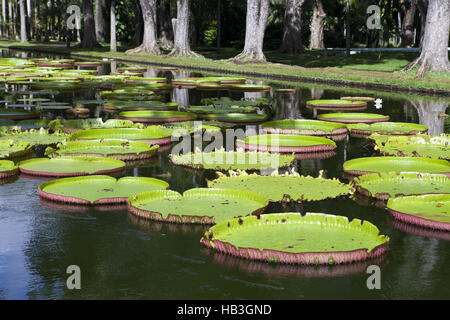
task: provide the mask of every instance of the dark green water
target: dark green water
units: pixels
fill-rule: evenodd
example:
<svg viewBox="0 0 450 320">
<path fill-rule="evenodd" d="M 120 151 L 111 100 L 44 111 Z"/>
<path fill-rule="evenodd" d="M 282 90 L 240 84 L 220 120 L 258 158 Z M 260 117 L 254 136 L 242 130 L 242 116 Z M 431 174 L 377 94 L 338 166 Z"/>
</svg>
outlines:
<svg viewBox="0 0 450 320">
<path fill-rule="evenodd" d="M 302 204 L 288 209 L 306 212 L 321 212 L 369 220 L 391 239 L 388 251 L 382 259 L 358 264 L 318 267 L 280 265 L 248 261 L 216 253 L 202 246 L 199 241 L 207 227 L 174 225 L 138 220 L 120 208 L 103 212 L 94 210 L 78 211 L 68 208 L 53 208 L 41 203 L 37 193 L 38 186 L 44 180 L 21 178 L 0 186 L 0 299 L 322 299 L 326 298 L 345 299 L 397 299 L 401 298 L 450 299 L 450 234 L 430 231 L 396 224 L 383 208 L 350 199 L 341 199 Z M 383 107 L 379 111 L 369 104 L 368 112 L 377 112 L 389 115 L 393 121 L 419 122 L 430 126 L 430 133 L 437 134 L 444 132 L 444 120 L 436 117 L 449 106 L 450 100 L 414 97 L 404 97 L 383 93 L 329 89 L 307 85 L 298 87 L 294 98 L 275 97 L 276 119 L 305 117 L 314 119 L 315 113 L 304 105 L 311 98 L 338 98 L 344 95 L 368 95 L 383 98 Z M 169 182 L 172 189 L 180 192 L 190 188 L 206 186 L 205 179 L 214 179 L 215 173 L 194 172 L 172 166 L 167 159 L 168 151 L 159 155 L 157 162 L 128 168 L 123 175 L 159 177 Z M 340 142 L 337 154 L 329 159 L 296 161 L 295 166 L 300 174 L 317 176 L 322 169 L 326 177 L 342 177 L 342 163 L 350 159 L 370 155 L 374 152 L 363 140 L 351 138 L 347 141 Z M 197 104 L 202 97 L 228 95 L 227 92 L 202 92 L 192 90 L 177 92 L 172 98 L 182 103 Z M 68 290 L 66 286 L 66 267 L 77 264 L 81 269 L 81 290 Z M 366 270 L 372 263 L 381 267 L 381 290 L 369 290 L 365 284 L 369 275 Z M 93 91 L 73 92 L 55 97 L 57 101 L 71 101 L 75 99 L 92 99 Z M 278 212 L 283 210 L 282 206 L 272 205 L 267 212 Z M 233 92 L 230 97 L 240 99 L 245 94 Z M 267 82 L 277 89 L 281 84 Z M 100 71 L 109 72 L 109 64 Z M 91 117 L 100 110 L 92 110 Z M 46 113 L 43 117 L 55 117 Z"/>
</svg>

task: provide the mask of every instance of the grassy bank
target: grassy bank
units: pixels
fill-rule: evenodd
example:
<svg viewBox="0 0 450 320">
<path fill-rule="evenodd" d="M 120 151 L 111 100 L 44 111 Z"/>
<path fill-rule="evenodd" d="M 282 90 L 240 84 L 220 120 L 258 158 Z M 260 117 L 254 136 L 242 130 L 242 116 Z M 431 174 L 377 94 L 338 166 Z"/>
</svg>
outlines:
<svg viewBox="0 0 450 320">
<path fill-rule="evenodd" d="M 235 49 L 224 48 L 220 52 L 206 48 L 198 48 L 197 52 L 203 54 L 206 58 L 178 57 L 170 57 L 142 54 L 128 55 L 123 52 L 128 48 L 121 47 L 117 53 L 110 53 L 108 47 L 103 47 L 93 50 L 88 50 L 75 47 L 68 49 L 63 45 L 59 44 L 24 43 L 5 41 L 0 41 L 0 46 L 18 50 L 36 50 L 42 52 L 57 54 L 68 54 L 74 57 L 99 58 L 105 58 L 116 59 L 129 62 L 156 64 L 199 69 L 204 71 L 230 73 L 297 82 L 313 82 L 325 84 L 382 90 L 405 91 L 414 91 L 418 93 L 424 93 L 446 95 L 450 94 L 450 73 L 428 73 L 424 79 L 416 79 L 414 70 L 402 73 L 401 69 L 417 55 L 413 53 L 389 52 L 370 52 L 353 55 L 349 57 L 331 55 L 326 51 L 308 51 L 303 54 L 295 55 L 286 55 L 273 51 L 265 52 L 269 63 L 263 64 L 236 64 L 225 60 L 239 52 Z"/>
</svg>

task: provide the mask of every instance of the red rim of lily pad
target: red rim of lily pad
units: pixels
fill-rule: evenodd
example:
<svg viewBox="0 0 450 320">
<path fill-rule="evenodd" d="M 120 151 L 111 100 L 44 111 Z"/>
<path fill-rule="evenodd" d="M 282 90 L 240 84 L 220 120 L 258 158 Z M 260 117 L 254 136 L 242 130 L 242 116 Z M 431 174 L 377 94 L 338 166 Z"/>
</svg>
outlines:
<svg viewBox="0 0 450 320">
<path fill-rule="evenodd" d="M 143 116 L 139 116 L 140 114 L 144 115 L 146 113 L 139 111 L 123 111 L 115 118 L 119 119 L 123 119 L 130 120 L 134 122 L 149 123 L 161 123 L 178 122 L 189 121 L 197 119 L 197 114 L 175 111 L 148 111 L 149 116 L 147 117 Z M 162 115 L 166 114 L 166 117 L 151 117 L 152 114 L 157 115 Z"/>
<path fill-rule="evenodd" d="M 309 136 L 305 136 L 297 135 L 299 136 L 287 135 L 270 135 L 273 136 L 277 136 L 282 139 L 288 138 L 295 139 L 301 142 L 301 140 L 314 140 L 318 143 L 314 145 L 302 146 L 301 145 L 295 146 L 270 145 L 270 142 L 268 145 L 248 143 L 250 137 L 248 137 L 244 140 L 236 140 L 236 144 L 237 148 L 242 148 L 246 150 L 255 151 L 265 151 L 281 153 L 308 153 L 334 151 L 337 147 L 335 143 L 332 140 L 320 137 Z M 265 135 L 261 135 L 257 137 L 262 137 Z"/>
<path fill-rule="evenodd" d="M 365 118 L 363 117 L 364 113 L 359 113 L 363 116 L 359 119 L 344 119 L 336 117 L 337 118 L 332 118 L 332 114 L 324 114 L 318 115 L 317 119 L 323 121 L 336 122 L 348 124 L 355 123 L 365 123 L 367 124 L 379 122 L 385 122 L 389 121 L 390 117 L 388 116 L 381 117 L 381 114 L 379 118 Z"/>
<path fill-rule="evenodd" d="M 7 160 L 0 160 L 0 165 L 3 163 L 4 165 L 9 167 L 9 169 L 3 170 L 2 171 L 0 166 L 0 178 L 0 179 L 4 179 L 12 177 L 18 174 L 19 173 L 19 169 L 18 167 L 14 165 L 14 162 Z"/>
</svg>

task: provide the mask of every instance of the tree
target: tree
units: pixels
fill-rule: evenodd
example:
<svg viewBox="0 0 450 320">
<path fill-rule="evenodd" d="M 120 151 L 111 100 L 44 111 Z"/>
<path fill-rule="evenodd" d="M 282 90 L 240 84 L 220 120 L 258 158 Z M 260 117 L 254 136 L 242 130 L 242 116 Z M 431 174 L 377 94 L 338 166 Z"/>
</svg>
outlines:
<svg viewBox="0 0 450 320">
<path fill-rule="evenodd" d="M 414 43 L 414 19 L 416 11 L 416 6 L 415 1 L 411 0 L 406 0 L 405 3 L 405 14 L 402 28 L 403 30 L 401 43 L 403 47 L 411 47 Z"/>
<path fill-rule="evenodd" d="M 158 11 L 159 12 L 158 16 L 160 40 L 161 47 L 165 49 L 173 49 L 173 31 L 171 23 L 170 12 L 170 1 L 164 0 L 159 2 Z"/>
<path fill-rule="evenodd" d="M 267 62 L 263 52 L 263 43 L 269 10 L 269 0 L 247 0 L 246 32 L 245 35 L 245 43 L 243 51 L 239 55 L 229 60 L 237 62 L 239 61 L 254 62 Z"/>
<path fill-rule="evenodd" d="M 105 15 L 107 7 L 106 5 L 106 1 L 104 0 L 95 0 L 95 23 L 96 37 L 97 41 L 101 42 L 105 42 L 106 40 L 106 20 Z"/>
<path fill-rule="evenodd" d="M 326 16 L 326 14 L 323 8 L 322 0 L 315 0 L 314 8 L 313 11 L 313 15 L 310 29 L 311 33 L 310 49 L 321 49 L 325 48 L 324 43 L 324 23 Z"/>
<path fill-rule="evenodd" d="M 27 40 L 26 17 L 26 10 L 25 5 L 26 7 L 25 0 L 19 0 L 20 18 L 20 41 L 22 42 L 26 42 Z"/>
<path fill-rule="evenodd" d="M 187 56 L 202 57 L 202 56 L 190 50 L 189 35 L 189 21 L 190 15 L 189 4 L 189 0 L 177 0 L 177 18 L 174 24 L 174 40 L 174 47 L 168 56 Z"/>
<path fill-rule="evenodd" d="M 83 0 L 82 4 L 83 18 L 83 38 L 81 43 L 81 47 L 86 48 L 91 48 L 95 47 L 99 45 L 96 39 L 96 34 L 94 17 L 93 6 L 92 0 Z"/>
<path fill-rule="evenodd" d="M 112 52 L 116 52 L 117 50 L 116 31 L 116 0 L 111 0 L 110 9 L 110 51 Z"/>
<path fill-rule="evenodd" d="M 423 40 L 419 56 L 403 69 L 406 71 L 418 66 L 417 77 L 422 78 L 427 72 L 431 71 L 435 72 L 440 71 L 446 72 L 450 71 L 450 63 L 448 59 L 448 49 L 450 20 L 450 2 L 447 0 L 428 0 L 426 23 Z"/>
<path fill-rule="evenodd" d="M 282 42 L 280 49 L 280 52 L 291 54 L 295 54 L 304 51 L 304 49 L 301 40 L 301 26 L 302 6 L 305 0 L 286 0 L 286 4 L 284 22 L 284 28 Z"/>
<path fill-rule="evenodd" d="M 125 52 L 128 54 L 134 54 L 138 53 L 143 52 L 151 54 L 160 54 L 160 50 L 157 41 L 157 34 L 156 11 L 157 9 L 156 0 L 140 0 L 140 5 L 142 13 L 144 24 L 144 31 L 142 44 L 136 48 Z"/>
</svg>

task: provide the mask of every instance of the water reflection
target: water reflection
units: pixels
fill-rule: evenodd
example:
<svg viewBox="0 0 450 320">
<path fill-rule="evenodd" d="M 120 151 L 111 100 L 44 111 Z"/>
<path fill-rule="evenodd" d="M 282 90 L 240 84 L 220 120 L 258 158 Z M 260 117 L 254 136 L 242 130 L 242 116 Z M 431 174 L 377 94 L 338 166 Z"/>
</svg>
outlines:
<svg viewBox="0 0 450 320">
<path fill-rule="evenodd" d="M 428 126 L 428 134 L 435 135 L 439 135 L 444 133 L 444 127 L 445 119 L 439 116 L 445 113 L 447 108 L 449 107 L 449 101 L 443 101 L 421 100 L 420 99 L 415 101 L 411 100 L 408 101 L 417 111 L 419 118 L 419 123 Z"/>
</svg>

